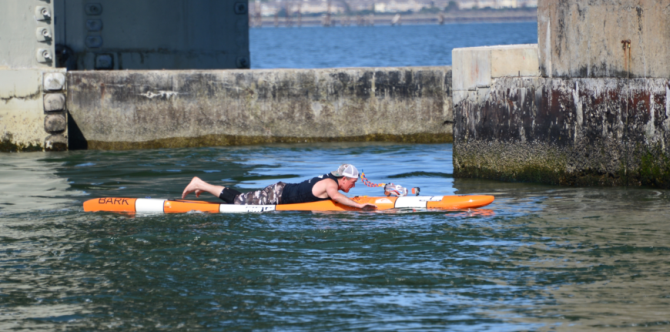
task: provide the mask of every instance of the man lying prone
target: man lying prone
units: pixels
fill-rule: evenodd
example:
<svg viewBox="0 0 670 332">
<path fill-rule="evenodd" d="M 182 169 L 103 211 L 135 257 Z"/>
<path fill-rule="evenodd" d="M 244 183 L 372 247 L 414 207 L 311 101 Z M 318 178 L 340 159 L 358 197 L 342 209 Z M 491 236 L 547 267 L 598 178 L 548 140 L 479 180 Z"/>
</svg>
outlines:
<svg viewBox="0 0 670 332">
<path fill-rule="evenodd" d="M 350 189 L 354 187 L 359 177 L 359 173 L 356 167 L 350 164 L 343 164 L 335 171 L 295 184 L 279 182 L 257 191 L 242 193 L 233 189 L 210 184 L 195 176 L 182 192 L 182 200 L 193 191 L 198 198 L 203 191 L 218 197 L 228 204 L 251 205 L 268 205 L 302 203 L 326 200 L 330 199 L 336 202 L 347 206 L 364 209 L 376 209 L 376 205 L 368 204 L 359 204 L 339 192 L 339 190 L 348 193 Z"/>
</svg>

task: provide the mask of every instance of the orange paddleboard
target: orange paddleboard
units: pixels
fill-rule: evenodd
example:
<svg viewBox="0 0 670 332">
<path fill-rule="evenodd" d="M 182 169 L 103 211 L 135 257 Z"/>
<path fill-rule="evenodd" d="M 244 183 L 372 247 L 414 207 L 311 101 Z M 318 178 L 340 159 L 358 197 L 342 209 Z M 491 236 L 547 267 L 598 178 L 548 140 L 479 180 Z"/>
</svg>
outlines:
<svg viewBox="0 0 670 332">
<path fill-rule="evenodd" d="M 293 204 L 265 205 L 243 205 L 223 204 L 201 201 L 133 198 L 99 198 L 86 201 L 83 205 L 84 211 L 89 212 L 105 211 L 110 212 L 141 213 L 184 213 L 194 211 L 213 213 L 231 213 L 254 212 L 283 211 L 361 211 L 359 209 L 342 205 L 331 200 Z M 413 208 L 454 210 L 484 207 L 494 201 L 494 196 L 486 195 L 459 195 L 457 196 L 425 196 L 379 197 L 357 196 L 351 199 L 359 203 L 369 203 L 377 206 L 378 210 Z"/>
</svg>

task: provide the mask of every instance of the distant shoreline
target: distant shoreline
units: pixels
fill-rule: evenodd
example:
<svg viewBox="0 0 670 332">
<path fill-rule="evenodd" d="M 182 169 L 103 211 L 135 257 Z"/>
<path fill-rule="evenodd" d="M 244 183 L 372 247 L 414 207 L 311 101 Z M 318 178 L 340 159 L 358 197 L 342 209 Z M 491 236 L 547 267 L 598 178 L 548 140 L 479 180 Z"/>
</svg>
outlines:
<svg viewBox="0 0 670 332">
<path fill-rule="evenodd" d="M 499 10 L 493 11 L 473 10 L 452 12 L 444 13 L 442 24 L 467 23 L 490 23 L 527 21 L 537 21 L 537 9 L 529 9 L 527 10 Z M 283 17 L 278 17 L 275 21 L 275 17 L 262 17 L 262 26 L 258 26 L 252 17 L 250 24 L 251 28 L 291 27 L 305 27 L 324 26 L 324 17 L 306 16 L 301 18 L 300 25 L 297 17 L 292 17 L 290 21 Z M 331 26 L 352 26 L 391 25 L 395 15 L 393 14 L 378 14 L 374 16 L 369 15 L 363 16 L 331 16 Z M 400 15 L 400 25 L 435 24 L 440 24 L 440 18 L 439 14 L 411 14 L 411 15 Z"/>
</svg>

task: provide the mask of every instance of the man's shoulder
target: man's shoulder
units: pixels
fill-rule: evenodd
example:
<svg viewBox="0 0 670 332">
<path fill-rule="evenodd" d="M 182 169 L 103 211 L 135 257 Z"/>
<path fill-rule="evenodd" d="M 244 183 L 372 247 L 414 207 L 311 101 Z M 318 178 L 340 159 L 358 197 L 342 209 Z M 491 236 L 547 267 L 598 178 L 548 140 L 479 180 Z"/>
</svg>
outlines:
<svg viewBox="0 0 670 332">
<path fill-rule="evenodd" d="M 316 181 L 315 185 L 318 184 L 333 185 L 337 185 L 337 181 L 331 177 L 325 176 L 321 176 L 323 177 L 315 177 Z"/>
<path fill-rule="evenodd" d="M 307 181 L 311 183 L 312 181 L 319 182 L 323 181 L 324 180 L 334 180 L 328 175 L 330 174 L 323 174 L 310 179 Z"/>
</svg>

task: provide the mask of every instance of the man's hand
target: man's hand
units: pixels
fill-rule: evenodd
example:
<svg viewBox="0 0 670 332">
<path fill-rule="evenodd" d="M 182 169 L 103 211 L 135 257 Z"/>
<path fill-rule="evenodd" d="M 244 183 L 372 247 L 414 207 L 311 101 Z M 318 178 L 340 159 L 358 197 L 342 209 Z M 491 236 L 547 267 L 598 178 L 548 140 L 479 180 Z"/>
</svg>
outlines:
<svg viewBox="0 0 670 332">
<path fill-rule="evenodd" d="M 362 204 L 362 205 L 361 209 L 365 211 L 372 211 L 377 209 L 377 206 L 376 206 L 372 204 L 366 203 L 367 204 Z"/>
<path fill-rule="evenodd" d="M 377 208 L 375 205 L 367 203 L 363 204 L 360 204 L 356 202 L 344 195 L 339 192 L 337 182 L 333 180 L 328 180 L 326 183 L 326 192 L 329 198 L 334 201 L 341 204 L 355 208 L 361 209 L 367 211 L 376 210 Z"/>
</svg>

